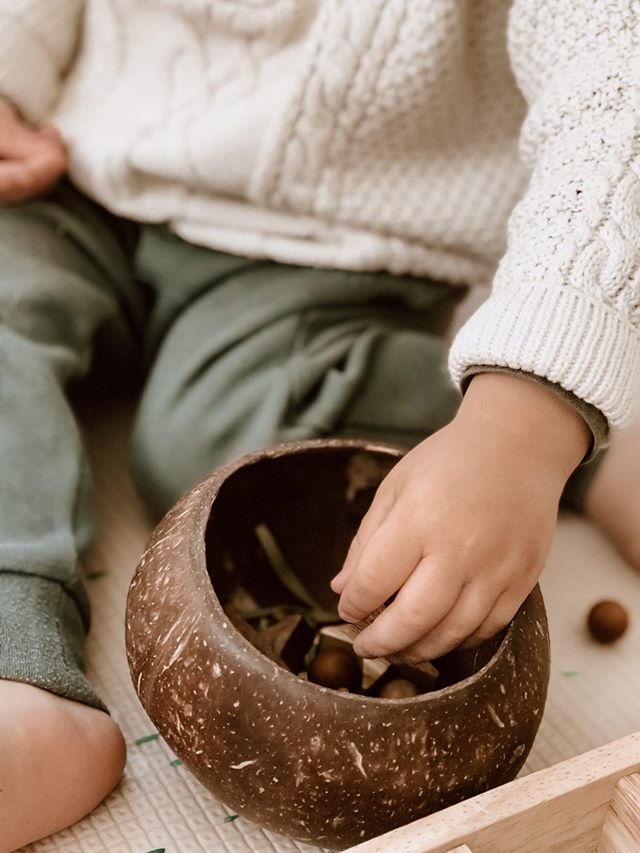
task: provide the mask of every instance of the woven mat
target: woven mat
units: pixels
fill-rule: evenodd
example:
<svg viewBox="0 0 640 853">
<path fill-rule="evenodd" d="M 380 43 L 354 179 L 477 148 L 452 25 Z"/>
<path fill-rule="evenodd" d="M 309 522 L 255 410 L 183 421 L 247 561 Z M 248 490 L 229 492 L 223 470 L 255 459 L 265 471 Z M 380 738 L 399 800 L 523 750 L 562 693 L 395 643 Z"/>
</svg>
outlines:
<svg viewBox="0 0 640 853">
<path fill-rule="evenodd" d="M 87 560 L 87 571 L 96 576 L 88 583 L 93 606 L 93 627 L 88 647 L 89 673 L 123 730 L 129 748 L 127 768 L 121 785 L 98 809 L 76 826 L 25 849 L 32 853 L 147 853 L 163 849 L 168 853 L 233 853 L 285 851 L 310 851 L 319 849 L 272 834 L 242 818 L 225 823 L 228 812 L 183 767 L 170 764 L 175 757 L 161 739 L 134 742 L 155 731 L 131 688 L 124 652 L 123 618 L 126 589 L 152 527 L 128 477 L 126 463 L 131 404 L 94 403 L 82 406 L 88 444 L 95 471 L 98 538 Z M 542 582 L 550 620 L 552 640 L 552 676 L 544 720 L 523 772 L 535 771 L 640 729 L 640 577 L 615 556 L 599 534 L 580 519 L 568 516 L 561 519 L 552 554 Z M 630 605 L 634 619 L 630 632 L 614 647 L 601 647 L 589 640 L 584 627 L 585 614 L 593 601 L 610 596 Z"/>
</svg>

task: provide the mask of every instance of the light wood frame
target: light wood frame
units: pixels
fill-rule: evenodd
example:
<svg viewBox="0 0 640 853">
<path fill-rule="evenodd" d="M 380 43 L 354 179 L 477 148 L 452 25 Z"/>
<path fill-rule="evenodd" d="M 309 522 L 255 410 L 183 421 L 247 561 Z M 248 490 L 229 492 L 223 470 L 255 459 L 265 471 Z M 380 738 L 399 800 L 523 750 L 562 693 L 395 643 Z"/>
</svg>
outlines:
<svg viewBox="0 0 640 853">
<path fill-rule="evenodd" d="M 640 853 L 640 731 L 548 768 L 521 778 L 349 849 L 349 853 Z"/>
</svg>

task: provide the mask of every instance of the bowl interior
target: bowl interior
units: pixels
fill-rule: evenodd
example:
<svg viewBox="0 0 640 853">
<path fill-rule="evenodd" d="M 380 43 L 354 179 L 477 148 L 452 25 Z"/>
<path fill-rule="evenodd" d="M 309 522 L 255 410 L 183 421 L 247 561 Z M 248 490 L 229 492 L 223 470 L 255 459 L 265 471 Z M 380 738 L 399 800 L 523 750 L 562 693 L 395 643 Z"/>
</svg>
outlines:
<svg viewBox="0 0 640 853">
<path fill-rule="evenodd" d="M 336 622 L 338 597 L 328 584 L 341 567 L 352 539 L 373 498 L 379 484 L 400 457 L 400 451 L 328 444 L 301 448 L 282 455 L 262 456 L 235 470 L 223 483 L 215 500 L 206 531 L 207 564 L 214 591 L 223 607 L 231 603 L 242 608 L 245 619 L 281 606 L 288 612 L 334 611 Z M 504 633 L 472 650 L 457 650 L 434 662 L 440 671 L 439 688 L 455 683 L 475 673 L 487 663 L 500 645 Z"/>
</svg>

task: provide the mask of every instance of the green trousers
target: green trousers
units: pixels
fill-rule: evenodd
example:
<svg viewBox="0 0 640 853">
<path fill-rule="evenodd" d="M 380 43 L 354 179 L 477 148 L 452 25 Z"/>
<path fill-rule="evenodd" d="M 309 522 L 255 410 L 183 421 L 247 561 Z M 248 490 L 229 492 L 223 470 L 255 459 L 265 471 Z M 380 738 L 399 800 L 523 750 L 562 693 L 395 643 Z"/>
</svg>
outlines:
<svg viewBox="0 0 640 853">
<path fill-rule="evenodd" d="M 362 436 L 411 445 L 445 424 L 456 411 L 458 397 L 445 374 L 443 333 L 461 291 L 427 281 L 381 274 L 358 274 L 293 267 L 235 257 L 187 244 L 160 227 L 141 227 L 111 216 L 65 184 L 49 197 L 0 213 L 0 677 L 27 682 L 96 707 L 104 707 L 82 672 L 84 636 L 89 626 L 89 610 L 79 559 L 92 534 L 89 476 L 78 428 L 67 398 L 70 388 L 88 374 L 97 357 L 146 366 L 146 382 L 135 424 L 133 466 L 140 491 L 159 514 L 201 477 L 232 457 L 280 441 L 328 435 Z"/>
</svg>

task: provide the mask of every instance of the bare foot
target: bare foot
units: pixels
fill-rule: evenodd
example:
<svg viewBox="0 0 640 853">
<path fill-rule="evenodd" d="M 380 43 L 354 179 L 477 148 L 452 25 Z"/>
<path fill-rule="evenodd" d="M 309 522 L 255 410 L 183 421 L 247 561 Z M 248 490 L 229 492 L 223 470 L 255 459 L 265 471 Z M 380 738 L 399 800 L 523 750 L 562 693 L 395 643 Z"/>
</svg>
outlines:
<svg viewBox="0 0 640 853">
<path fill-rule="evenodd" d="M 125 762 L 125 744 L 119 729 L 107 713 L 57 696 L 33 686 L 0 679 L 0 853 L 6 853 L 72 825 L 94 809 L 119 782 Z"/>
<path fill-rule="evenodd" d="M 640 570 L 640 424 L 637 424 L 616 437 L 600 465 L 587 494 L 585 502 L 585 512 L 604 532 L 623 557 L 635 568 Z"/>
</svg>

